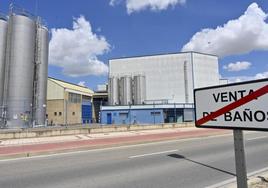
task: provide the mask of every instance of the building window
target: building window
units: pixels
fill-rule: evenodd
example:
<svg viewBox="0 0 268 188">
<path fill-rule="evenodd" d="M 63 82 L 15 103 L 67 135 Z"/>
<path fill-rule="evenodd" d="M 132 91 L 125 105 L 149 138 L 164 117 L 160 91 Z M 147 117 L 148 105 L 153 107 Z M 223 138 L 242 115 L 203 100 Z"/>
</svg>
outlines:
<svg viewBox="0 0 268 188">
<path fill-rule="evenodd" d="M 73 93 L 69 93 L 68 97 L 68 101 L 71 103 L 81 103 L 81 95 Z"/>
<path fill-rule="evenodd" d="M 82 101 L 84 102 L 91 103 L 91 97 L 89 96 L 82 96 Z"/>
<path fill-rule="evenodd" d="M 72 115 L 75 115 L 75 112 L 72 112 Z"/>
<path fill-rule="evenodd" d="M 151 115 L 154 116 L 160 116 L 161 114 L 161 112 L 151 112 Z"/>
<path fill-rule="evenodd" d="M 62 114 L 62 112 L 59 112 L 59 116 L 63 115 Z"/>
<path fill-rule="evenodd" d="M 120 112 L 119 115 L 120 118 L 128 118 L 128 112 Z"/>
<path fill-rule="evenodd" d="M 54 116 L 57 116 L 57 112 L 54 112 Z"/>
</svg>

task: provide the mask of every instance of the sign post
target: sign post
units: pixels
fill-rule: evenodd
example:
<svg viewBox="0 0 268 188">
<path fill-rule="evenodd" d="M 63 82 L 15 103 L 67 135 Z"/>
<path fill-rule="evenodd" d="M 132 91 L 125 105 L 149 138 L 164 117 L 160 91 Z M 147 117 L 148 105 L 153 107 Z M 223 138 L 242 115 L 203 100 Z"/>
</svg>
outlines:
<svg viewBox="0 0 268 188">
<path fill-rule="evenodd" d="M 249 130 L 268 131 L 268 79 L 263 79 L 259 80 L 239 83 L 194 89 L 195 111 L 195 125 L 199 128 L 210 128 L 233 129 L 234 142 L 235 158 L 236 166 L 237 184 L 238 188 L 247 188 L 247 177 L 243 135 L 242 130 Z"/>
<path fill-rule="evenodd" d="M 243 134 L 242 130 L 233 130 L 234 142 L 235 160 L 236 168 L 237 184 L 237 188 L 246 188 L 248 187 L 247 183 L 247 179 L 246 162 L 245 158 L 244 145 Z"/>
</svg>

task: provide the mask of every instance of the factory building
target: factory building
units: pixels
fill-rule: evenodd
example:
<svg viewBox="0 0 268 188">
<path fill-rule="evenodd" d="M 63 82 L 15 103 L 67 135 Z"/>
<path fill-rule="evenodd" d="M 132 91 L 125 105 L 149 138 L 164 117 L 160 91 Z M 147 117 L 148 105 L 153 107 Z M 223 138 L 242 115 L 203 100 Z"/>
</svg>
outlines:
<svg viewBox="0 0 268 188">
<path fill-rule="evenodd" d="M 109 106 L 101 106 L 101 123 L 106 124 L 142 124 L 179 122 L 190 121 L 194 121 L 194 107 L 193 90 L 197 88 L 221 84 L 227 81 L 219 78 L 218 57 L 214 55 L 192 52 L 180 52 L 182 53 L 152 55 L 148 56 L 121 58 L 109 60 Z"/>
<path fill-rule="evenodd" d="M 48 56 L 48 30 L 42 23 L 41 18 L 34 16 L 23 9 L 14 6 L 10 6 L 10 11 L 8 16 L 1 15 L 0 18 L 0 126 L 7 128 L 26 128 L 38 125 L 44 125 L 45 122 L 47 78 Z"/>
<path fill-rule="evenodd" d="M 101 106 L 107 106 L 108 104 L 108 84 L 105 84 L 101 85 L 97 85 L 97 89 L 94 94 L 93 97 L 93 102 L 92 117 L 93 123 L 100 123 L 100 116 Z"/>
<path fill-rule="evenodd" d="M 48 78 L 47 101 L 47 113 L 48 125 L 76 125 L 87 124 L 92 123 L 92 101 L 94 92 L 88 88 L 56 79 L 52 78 Z"/>
</svg>

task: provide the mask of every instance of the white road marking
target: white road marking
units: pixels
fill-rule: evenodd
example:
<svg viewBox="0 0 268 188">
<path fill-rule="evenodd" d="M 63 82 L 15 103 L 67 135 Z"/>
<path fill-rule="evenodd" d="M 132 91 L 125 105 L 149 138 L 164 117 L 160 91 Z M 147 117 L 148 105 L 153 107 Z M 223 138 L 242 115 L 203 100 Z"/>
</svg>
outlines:
<svg viewBox="0 0 268 188">
<path fill-rule="evenodd" d="M 145 157 L 149 156 L 162 154 L 175 152 L 179 150 L 176 149 L 174 150 L 170 150 L 158 152 L 144 154 L 127 157 L 130 159 L 137 158 Z"/>
<path fill-rule="evenodd" d="M 265 138 L 267 138 L 267 136 L 262 136 L 253 138 L 246 139 L 249 141 L 260 139 Z"/>
</svg>

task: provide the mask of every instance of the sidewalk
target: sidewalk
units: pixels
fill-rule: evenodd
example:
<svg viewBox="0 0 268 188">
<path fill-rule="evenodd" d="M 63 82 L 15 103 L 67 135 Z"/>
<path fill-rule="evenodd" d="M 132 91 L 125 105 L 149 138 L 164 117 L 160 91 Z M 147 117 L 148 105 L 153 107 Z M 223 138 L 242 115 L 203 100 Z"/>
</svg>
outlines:
<svg viewBox="0 0 268 188">
<path fill-rule="evenodd" d="M 248 175 L 248 188 L 268 188 L 268 173 L 267 168 L 265 171 L 252 175 Z M 236 179 L 233 179 L 235 180 L 230 183 L 229 184 L 217 187 L 218 188 L 237 188 L 237 186 Z"/>
<path fill-rule="evenodd" d="M 21 139 L 1 140 L 0 143 L 0 159 L 17 157 L 21 157 L 37 155 L 43 154 L 82 150 L 118 146 L 122 145 L 143 143 L 157 141 L 176 139 L 192 138 L 209 136 L 221 134 L 227 134 L 231 132 L 226 130 L 208 129 L 200 129 L 193 127 L 189 128 L 158 129 L 154 130 L 131 131 L 127 132 L 117 132 L 93 134 L 70 135 L 68 136 L 44 137 L 40 138 L 29 138 Z"/>
</svg>

